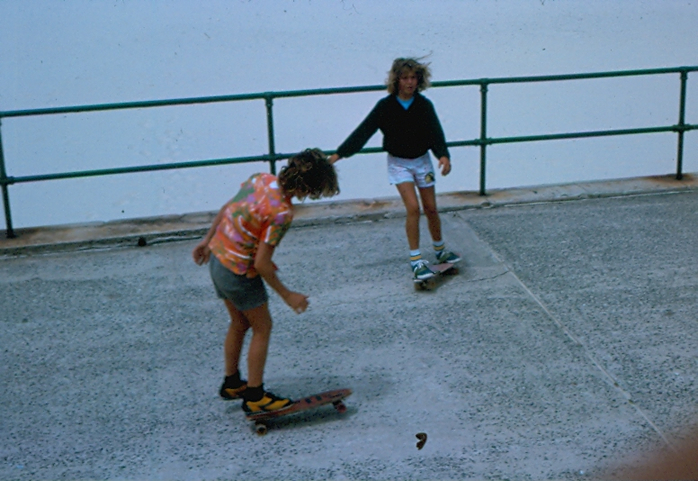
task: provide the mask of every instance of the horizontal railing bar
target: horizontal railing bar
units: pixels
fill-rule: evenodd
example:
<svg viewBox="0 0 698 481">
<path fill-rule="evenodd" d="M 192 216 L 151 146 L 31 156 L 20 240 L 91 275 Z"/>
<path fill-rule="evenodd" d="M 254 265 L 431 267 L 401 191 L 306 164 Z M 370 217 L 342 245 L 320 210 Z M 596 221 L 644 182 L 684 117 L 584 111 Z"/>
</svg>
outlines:
<svg viewBox="0 0 698 481">
<path fill-rule="evenodd" d="M 32 182 L 78 178 L 134 173 L 138 173 L 190 168 L 227 165 L 266 161 L 266 162 L 287 159 L 297 153 L 278 153 L 273 155 L 264 155 L 244 157 L 215 159 L 196 161 L 125 167 L 56 173 L 21 176 L 8 176 L 4 179 L 0 179 L 0 185 L 5 184 L 7 185 Z M 362 149 L 359 153 L 366 154 L 384 152 L 381 147 Z M 336 151 L 325 151 L 329 155 Z"/>
<path fill-rule="evenodd" d="M 486 143 L 490 145 L 497 144 L 525 142 L 539 141 L 560 140 L 582 138 L 643 134 L 685 131 L 698 129 L 697 125 L 685 125 L 683 126 L 667 126 L 625 129 L 580 132 L 524 136 L 510 137 L 489 138 L 484 142 L 477 140 L 478 144 Z"/>
<path fill-rule="evenodd" d="M 603 72 L 572 74 L 546 75 L 542 76 L 504 77 L 497 78 L 481 79 L 476 83 L 483 84 L 526 83 L 554 81 L 595 79 L 619 77 L 656 75 L 698 71 L 698 66 L 688 66 L 684 67 L 661 68 L 653 69 L 631 70 Z M 434 86 L 438 83 L 434 81 Z"/>
<path fill-rule="evenodd" d="M 446 143 L 447 147 L 456 147 L 477 146 L 482 145 L 483 142 L 479 138 L 477 139 L 472 140 L 454 141 L 450 141 Z"/>
<path fill-rule="evenodd" d="M 318 89 L 272 92 L 267 93 L 270 97 L 277 98 L 301 97 L 312 96 L 327 95 L 349 93 L 356 93 L 378 91 L 382 91 L 386 90 L 386 85 L 371 85 L 369 86 L 352 87 L 330 88 Z"/>
<path fill-rule="evenodd" d="M 100 176 L 131 173 L 147 172 L 209 166 L 239 164 L 253 162 L 277 160 L 290 157 L 291 153 L 287 155 L 281 154 L 275 155 L 264 155 L 248 157 L 216 159 L 197 161 L 126 167 L 70 172 L 21 176 L 8 176 L 5 183 L 10 184 L 75 178 Z"/>
<path fill-rule="evenodd" d="M 215 96 L 118 103 L 20 110 L 0 111 L 0 118 L 5 118 L 87 112 L 145 108 L 225 102 L 259 100 L 270 98 L 283 98 L 380 91 L 385 90 L 385 85 L 374 85 L 370 86 L 329 88 L 259 93 Z M 466 80 L 446 81 L 436 81 L 432 83 L 432 87 L 447 87 L 495 84 L 519 83 L 622 77 L 632 76 L 653 75 L 698 71 L 698 66 L 680 67 L 588 73 L 539 76 L 486 78 Z"/>
<path fill-rule="evenodd" d="M 237 164 L 264 161 L 274 161 L 286 159 L 295 154 L 292 153 L 280 153 L 273 155 L 265 155 L 172 163 L 103 169 L 82 171 L 22 176 L 9 176 L 4 179 L 0 179 L 0 184 L 8 185 L 41 181 L 56 180 L 133 173 L 138 173 L 189 168 Z M 687 124 L 683 126 L 668 126 L 610 130 L 524 136 L 510 137 L 500 137 L 447 142 L 447 147 L 458 147 L 512 143 L 569 139 L 669 132 L 698 130 L 698 125 Z M 360 150 L 358 154 L 369 154 L 386 152 L 382 147 L 371 147 Z M 330 156 L 336 151 L 324 151 Z"/>
<path fill-rule="evenodd" d="M 215 96 L 146 101 L 136 101 L 132 102 L 48 108 L 7 111 L 0 111 L 0 118 L 6 118 L 88 112 L 146 108 L 189 105 L 241 101 L 263 100 L 269 98 L 299 97 L 303 96 L 335 94 L 385 90 L 385 85 L 375 86 L 331 88 L 324 89 L 289 91 Z"/>
<path fill-rule="evenodd" d="M 212 103 L 234 101 L 257 100 L 265 98 L 264 94 L 239 94 L 237 95 L 229 95 L 205 97 L 174 99 L 164 100 L 142 101 L 77 106 L 19 110 L 0 112 L 0 118 L 4 118 L 72 113 L 77 113 L 97 111 L 104 111 L 158 107 Z"/>
<path fill-rule="evenodd" d="M 451 141 L 446 143 L 447 147 L 460 147 L 498 144 L 535 141 L 558 140 L 581 138 L 643 134 L 672 132 L 698 130 L 698 125 L 685 124 L 684 126 L 667 126 L 625 129 L 579 132 L 555 134 L 549 134 L 513 137 L 502 137 L 488 138 L 483 141 L 479 138 L 471 140 Z M 381 148 L 372 148 L 368 149 L 362 149 L 358 154 L 379 153 L 385 150 Z M 327 151 L 328 154 L 335 153 L 334 151 Z"/>
</svg>

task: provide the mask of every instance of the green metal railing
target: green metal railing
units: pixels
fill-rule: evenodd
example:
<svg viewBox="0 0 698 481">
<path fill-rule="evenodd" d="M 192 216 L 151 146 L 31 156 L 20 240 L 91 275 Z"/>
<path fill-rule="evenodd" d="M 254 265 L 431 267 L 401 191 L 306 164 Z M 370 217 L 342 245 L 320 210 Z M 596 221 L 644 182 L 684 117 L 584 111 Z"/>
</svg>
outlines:
<svg viewBox="0 0 698 481">
<path fill-rule="evenodd" d="M 676 179 L 683 179 L 684 132 L 698 129 L 698 125 L 685 123 L 686 103 L 686 86 L 689 72 L 698 71 L 698 66 L 561 75 L 477 79 L 433 82 L 432 88 L 480 86 L 480 135 L 477 139 L 446 142 L 449 147 L 480 146 L 480 166 L 479 195 L 486 195 L 486 180 L 487 146 L 506 143 L 527 142 L 670 132 L 676 132 L 678 137 Z M 493 138 L 487 137 L 487 96 L 489 85 L 544 82 L 657 75 L 680 74 L 679 118 L 677 124 L 651 127 Z M 70 172 L 62 172 L 38 175 L 12 176 L 7 174 L 2 145 L 2 136 L 0 130 L 0 180 L 6 224 L 6 236 L 11 239 L 16 235 L 13 229 L 8 186 L 15 184 L 62 179 L 188 168 L 252 162 L 269 162 L 271 172 L 276 174 L 276 161 L 290 157 L 293 153 L 276 153 L 274 137 L 273 100 L 279 98 L 302 97 L 380 91 L 385 90 L 385 85 L 274 92 L 135 102 L 65 107 L 24 110 L 0 111 L 0 129 L 3 119 L 21 117 L 102 111 L 150 108 L 181 105 L 260 100 L 265 102 L 267 122 L 268 154 L 264 155 L 216 159 Z M 382 152 L 382 148 L 365 148 L 359 152 L 363 154 Z M 326 151 L 329 155 L 335 151 Z"/>
</svg>

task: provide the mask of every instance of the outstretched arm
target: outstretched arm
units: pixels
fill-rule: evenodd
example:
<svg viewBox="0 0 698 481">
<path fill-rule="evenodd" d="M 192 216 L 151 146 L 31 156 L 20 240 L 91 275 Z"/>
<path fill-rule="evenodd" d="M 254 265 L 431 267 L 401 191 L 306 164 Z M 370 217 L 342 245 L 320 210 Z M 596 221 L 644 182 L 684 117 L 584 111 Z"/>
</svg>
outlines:
<svg viewBox="0 0 698 481">
<path fill-rule="evenodd" d="M 376 132 L 379 128 L 379 118 L 384 107 L 384 101 L 379 101 L 367 116 L 337 149 L 337 153 L 329 157 L 329 161 L 332 165 L 341 158 L 347 158 L 353 155 L 361 149 Z"/>
</svg>

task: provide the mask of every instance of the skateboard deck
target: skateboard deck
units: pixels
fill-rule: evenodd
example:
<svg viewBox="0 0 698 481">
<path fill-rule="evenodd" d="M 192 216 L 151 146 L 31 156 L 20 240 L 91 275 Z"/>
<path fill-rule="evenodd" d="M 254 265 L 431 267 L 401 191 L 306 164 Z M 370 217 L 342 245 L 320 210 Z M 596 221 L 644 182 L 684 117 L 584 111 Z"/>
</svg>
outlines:
<svg viewBox="0 0 698 481">
<path fill-rule="evenodd" d="M 254 430 L 259 435 L 265 435 L 268 429 L 268 421 L 280 417 L 316 408 L 331 403 L 339 413 L 344 413 L 347 409 L 342 400 L 352 394 L 352 389 L 339 389 L 316 394 L 301 398 L 285 408 L 270 412 L 263 412 L 250 414 L 246 414 L 247 419 L 254 423 Z"/>
<path fill-rule="evenodd" d="M 428 266 L 431 271 L 434 272 L 434 276 L 430 278 L 422 280 L 414 279 L 415 290 L 431 290 L 436 287 L 437 279 L 445 275 L 458 274 L 458 268 L 455 264 L 449 263 L 440 263 L 438 264 L 433 264 Z"/>
</svg>

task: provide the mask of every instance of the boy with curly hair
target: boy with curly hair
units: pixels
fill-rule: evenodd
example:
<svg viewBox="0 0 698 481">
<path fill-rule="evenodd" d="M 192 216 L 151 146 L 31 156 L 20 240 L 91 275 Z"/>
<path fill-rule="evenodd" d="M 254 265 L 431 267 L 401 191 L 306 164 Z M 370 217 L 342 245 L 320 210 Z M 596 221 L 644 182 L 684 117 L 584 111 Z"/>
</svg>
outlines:
<svg viewBox="0 0 698 481">
<path fill-rule="evenodd" d="M 410 251 L 410 262 L 416 283 L 434 275 L 421 255 L 419 226 L 420 210 L 418 191 L 431 235 L 437 263 L 456 263 L 462 259 L 459 255 L 446 250 L 441 231 L 441 223 L 436 204 L 434 168 L 429 154 L 430 149 L 438 160 L 438 166 L 444 176 L 451 171 L 450 157 L 441 125 L 431 102 L 420 93 L 429 87 L 431 74 L 428 66 L 413 58 L 397 58 L 393 63 L 386 82 L 389 95 L 378 102 L 373 109 L 330 158 L 331 163 L 352 156 L 362 148 L 379 128 L 383 134 L 383 148 L 387 151 L 389 181 L 395 184 L 407 211 L 405 228 Z"/>
<path fill-rule="evenodd" d="M 247 413 L 278 410 L 292 403 L 291 399 L 280 397 L 264 389 L 263 377 L 272 326 L 265 283 L 275 290 L 288 306 L 299 315 L 308 308 L 308 296 L 290 290 L 278 278 L 272 258 L 275 250 L 290 226 L 293 218 L 292 197 L 299 199 L 329 197 L 340 193 L 335 169 L 319 149 L 307 149 L 290 159 L 278 176 L 264 173 L 254 175 L 242 184 L 239 193 L 220 210 L 207 234 L 192 252 L 193 260 L 199 265 L 209 262 L 210 274 L 217 294 L 224 302 L 231 320 L 224 346 L 226 375 L 219 395 L 225 399 L 243 398 L 242 408 Z M 252 333 L 248 354 L 248 381 L 242 380 L 238 368 L 245 335 L 251 327 Z"/>
</svg>

